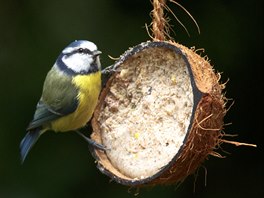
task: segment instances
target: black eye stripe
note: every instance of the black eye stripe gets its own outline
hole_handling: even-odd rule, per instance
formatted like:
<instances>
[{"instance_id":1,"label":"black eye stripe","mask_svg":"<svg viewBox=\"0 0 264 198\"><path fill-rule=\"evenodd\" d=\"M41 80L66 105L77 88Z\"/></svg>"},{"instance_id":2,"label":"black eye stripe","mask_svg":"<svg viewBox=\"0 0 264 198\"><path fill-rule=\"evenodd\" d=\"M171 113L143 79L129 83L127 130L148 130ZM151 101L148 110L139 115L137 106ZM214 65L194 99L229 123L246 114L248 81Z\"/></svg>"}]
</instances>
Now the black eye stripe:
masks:
<instances>
[{"instance_id":1,"label":"black eye stripe","mask_svg":"<svg viewBox=\"0 0 264 198\"><path fill-rule=\"evenodd\" d=\"M77 48L72 51L70 52L63 52L64 55L69 56L70 56L77 53L80 54L86 54L93 55L93 52L90 50L86 48Z\"/></svg>"},{"instance_id":2,"label":"black eye stripe","mask_svg":"<svg viewBox=\"0 0 264 198\"><path fill-rule=\"evenodd\" d=\"M76 51L79 53L92 54L92 53L89 49L85 48L78 48Z\"/></svg>"}]
</instances>

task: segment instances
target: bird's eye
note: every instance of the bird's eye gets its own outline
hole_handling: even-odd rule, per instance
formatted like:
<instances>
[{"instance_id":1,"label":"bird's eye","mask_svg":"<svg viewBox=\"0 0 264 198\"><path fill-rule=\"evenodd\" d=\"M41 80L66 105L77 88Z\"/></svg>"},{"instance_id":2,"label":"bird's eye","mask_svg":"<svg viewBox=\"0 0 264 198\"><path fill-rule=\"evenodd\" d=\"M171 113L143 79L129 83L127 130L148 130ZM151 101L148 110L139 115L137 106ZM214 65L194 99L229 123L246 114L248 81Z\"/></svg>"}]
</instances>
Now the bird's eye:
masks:
<instances>
[{"instance_id":1,"label":"bird's eye","mask_svg":"<svg viewBox=\"0 0 264 198\"><path fill-rule=\"evenodd\" d=\"M83 48L79 48L78 51L79 53L83 53L84 51L84 49Z\"/></svg>"},{"instance_id":2,"label":"bird's eye","mask_svg":"<svg viewBox=\"0 0 264 198\"><path fill-rule=\"evenodd\" d=\"M86 48L78 48L77 52L78 50L78 53L91 54L93 53L88 49Z\"/></svg>"}]
</instances>

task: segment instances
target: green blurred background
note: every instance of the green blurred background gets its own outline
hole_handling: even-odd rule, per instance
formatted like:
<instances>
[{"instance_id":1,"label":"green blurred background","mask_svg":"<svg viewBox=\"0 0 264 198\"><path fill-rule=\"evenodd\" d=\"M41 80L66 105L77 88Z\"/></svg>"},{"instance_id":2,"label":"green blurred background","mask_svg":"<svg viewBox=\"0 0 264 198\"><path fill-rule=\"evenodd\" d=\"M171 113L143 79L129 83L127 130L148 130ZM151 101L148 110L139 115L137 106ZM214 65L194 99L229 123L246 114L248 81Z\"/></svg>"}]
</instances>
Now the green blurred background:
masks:
<instances>
[{"instance_id":1,"label":"green blurred background","mask_svg":"<svg viewBox=\"0 0 264 198\"><path fill-rule=\"evenodd\" d=\"M29 155L24 164L20 165L18 145L25 134L25 129L32 116L41 93L43 80L60 52L67 44L76 39L87 39L95 42L103 53L101 60L104 67L113 63L107 55L117 57L129 47L150 39L143 25L151 22L149 13L152 8L150 0L89 0L59 1L47 0L43 1L31 0L0 0L0 84L1 88L0 143L0 198L40 198L107 197L133 197L138 191L112 182L96 168L94 160L88 151L87 144L74 133L59 134L51 133L44 134ZM227 157L223 159L210 157L199 170L197 176L189 176L182 185L164 186L139 190L138 197L215 197L237 198L244 197L257 197L264 196L262 151L263 125L263 62L263 0L257 0L232 0L181 0L180 3L188 9L199 23L201 30L201 35L197 33L195 26L185 13L173 4L168 4L171 8L187 27L191 35L190 38L173 18L171 22L176 35L172 34L175 40L189 47L204 48L216 70L222 72L222 83L229 79L226 90L227 97L234 99L235 103L225 118L225 122L234 124L225 127L225 132L229 134L240 134L230 140L259 144L257 148L222 145L220 152Z\"/></svg>"}]
</instances>

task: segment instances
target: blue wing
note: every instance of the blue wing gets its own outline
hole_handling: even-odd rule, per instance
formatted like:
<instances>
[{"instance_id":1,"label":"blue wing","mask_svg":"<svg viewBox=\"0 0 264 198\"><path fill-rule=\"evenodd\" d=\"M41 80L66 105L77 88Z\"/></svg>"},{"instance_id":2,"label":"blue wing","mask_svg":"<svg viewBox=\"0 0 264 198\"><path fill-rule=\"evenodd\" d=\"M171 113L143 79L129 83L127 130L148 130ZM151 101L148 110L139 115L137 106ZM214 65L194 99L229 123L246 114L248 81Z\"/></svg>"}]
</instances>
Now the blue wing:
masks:
<instances>
[{"instance_id":1,"label":"blue wing","mask_svg":"<svg viewBox=\"0 0 264 198\"><path fill-rule=\"evenodd\" d=\"M42 101L42 100L39 101L37 105L33 120L32 120L27 128L27 132L28 131L41 126L59 118L66 115L71 113L75 111L78 105L78 101L76 98L74 101L73 99L71 105L66 106L63 108L53 109Z\"/></svg>"},{"instance_id":2,"label":"blue wing","mask_svg":"<svg viewBox=\"0 0 264 198\"><path fill-rule=\"evenodd\" d=\"M78 91L72 83L72 77L65 75L61 75L61 72L56 71L56 67L53 67L47 75L46 79L44 83L42 96L36 107L36 110L33 119L27 128L27 133L23 139L20 144L20 151L22 163L24 161L28 153L33 146L37 141L42 133L47 129L44 125L48 125L50 122L75 111L78 106L78 98L77 100Z\"/></svg>"},{"instance_id":3,"label":"blue wing","mask_svg":"<svg viewBox=\"0 0 264 198\"><path fill-rule=\"evenodd\" d=\"M57 67L53 67L49 72L44 83L42 97L37 105L35 113L33 119L28 126L27 130L31 130L37 127L39 127L50 122L75 111L78 106L78 101L77 97L78 93L78 89L72 84L72 76L62 75L60 71L58 71Z\"/></svg>"}]
</instances>

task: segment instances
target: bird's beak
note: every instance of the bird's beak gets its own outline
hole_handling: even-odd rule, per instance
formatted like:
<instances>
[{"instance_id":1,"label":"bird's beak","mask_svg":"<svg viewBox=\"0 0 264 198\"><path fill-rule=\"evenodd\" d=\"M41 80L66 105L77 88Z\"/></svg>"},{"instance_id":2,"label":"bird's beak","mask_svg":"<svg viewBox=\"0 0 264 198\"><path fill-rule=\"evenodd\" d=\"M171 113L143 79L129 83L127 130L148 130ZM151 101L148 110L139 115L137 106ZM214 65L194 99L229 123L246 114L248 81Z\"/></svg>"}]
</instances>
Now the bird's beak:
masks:
<instances>
[{"instance_id":1,"label":"bird's beak","mask_svg":"<svg viewBox=\"0 0 264 198\"><path fill-rule=\"evenodd\" d=\"M93 56L97 56L101 54L102 54L102 52L98 50L94 50L96 51L93 51Z\"/></svg>"}]
</instances>

